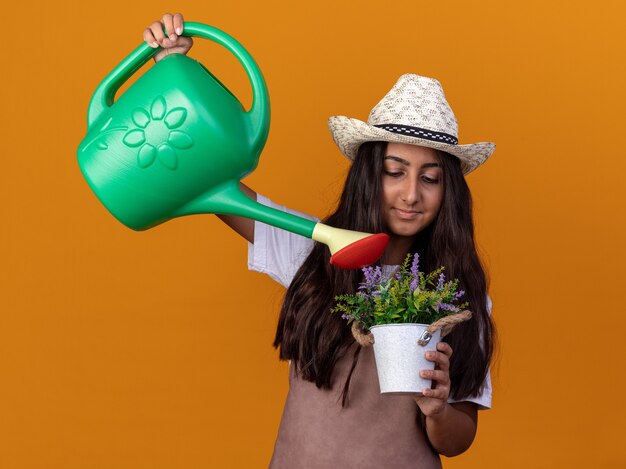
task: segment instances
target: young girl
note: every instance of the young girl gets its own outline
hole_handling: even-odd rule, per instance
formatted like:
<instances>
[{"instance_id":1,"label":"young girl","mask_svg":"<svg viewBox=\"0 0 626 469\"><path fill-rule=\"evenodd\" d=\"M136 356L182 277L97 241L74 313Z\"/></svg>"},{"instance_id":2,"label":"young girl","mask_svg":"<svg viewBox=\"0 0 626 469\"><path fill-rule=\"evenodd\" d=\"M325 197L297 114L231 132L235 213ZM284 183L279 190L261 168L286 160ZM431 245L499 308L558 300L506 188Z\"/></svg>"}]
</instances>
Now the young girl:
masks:
<instances>
[{"instance_id":1,"label":"young girl","mask_svg":"<svg viewBox=\"0 0 626 469\"><path fill-rule=\"evenodd\" d=\"M492 142L458 146L456 121L437 80L404 74L371 113L367 123L345 117L330 117L329 128L341 152L353 161L337 209L323 222L329 225L363 232L387 232L391 238L380 263L387 276L396 271L408 253L419 253L421 271L430 271L444 264L448 278L458 278L473 315L471 320L461 324L425 358L435 363L435 371L421 370L420 375L433 380L433 389L424 389L422 396L380 395L372 348L359 346L352 337L349 325L339 315L329 313L337 294L356 292L362 272L337 269L330 265L328 247L299 236L244 218L220 215L221 219L249 241L249 268L269 275L288 289L281 309L274 345L279 349L281 359L290 360L290 387L271 462L270 468L441 468L439 454L454 456L468 449L477 429L477 410L491 407L489 364L492 354L493 334L486 278L474 245L471 197L464 175L481 165L496 148ZM151 46L164 48L154 57L157 61L169 53L187 53L193 42L182 35L183 16L168 14L145 30L144 38ZM261 203L287 211L243 185L241 189Z\"/></svg>"}]
</instances>

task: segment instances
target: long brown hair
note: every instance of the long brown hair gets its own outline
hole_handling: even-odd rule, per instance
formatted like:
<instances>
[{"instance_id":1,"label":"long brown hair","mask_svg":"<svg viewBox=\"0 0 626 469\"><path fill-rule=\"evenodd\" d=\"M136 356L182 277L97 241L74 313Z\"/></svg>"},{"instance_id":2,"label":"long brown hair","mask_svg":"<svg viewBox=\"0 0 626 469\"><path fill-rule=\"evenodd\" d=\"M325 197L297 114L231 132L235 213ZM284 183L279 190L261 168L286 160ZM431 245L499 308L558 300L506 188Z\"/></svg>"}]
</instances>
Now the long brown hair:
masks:
<instances>
[{"instance_id":1,"label":"long brown hair","mask_svg":"<svg viewBox=\"0 0 626 469\"><path fill-rule=\"evenodd\" d=\"M459 278L461 287L465 292L464 300L469 302L474 317L461 325L445 338L454 351L450 365L451 397L458 399L478 394L487 372L493 349L494 329L486 307L487 278L475 248L471 195L457 158L438 151L442 166L444 195L440 211L433 223L417 235L410 251L420 253L420 270L430 271L444 264L447 278ZM296 274L286 293L281 310L274 343L281 359L290 360L304 379L315 383L318 388L329 389L334 386L333 373L334 366L354 342L349 327L340 315L330 313L336 294L355 293L362 278L361 270L339 270L330 265L327 246L316 242L311 252ZM322 221L329 226L373 233L387 231L381 209L383 164L386 142L368 142L361 145L349 172L336 211ZM347 405L347 400L350 378L358 360L359 346L353 357L352 369L344 386L343 405Z\"/></svg>"}]
</instances>

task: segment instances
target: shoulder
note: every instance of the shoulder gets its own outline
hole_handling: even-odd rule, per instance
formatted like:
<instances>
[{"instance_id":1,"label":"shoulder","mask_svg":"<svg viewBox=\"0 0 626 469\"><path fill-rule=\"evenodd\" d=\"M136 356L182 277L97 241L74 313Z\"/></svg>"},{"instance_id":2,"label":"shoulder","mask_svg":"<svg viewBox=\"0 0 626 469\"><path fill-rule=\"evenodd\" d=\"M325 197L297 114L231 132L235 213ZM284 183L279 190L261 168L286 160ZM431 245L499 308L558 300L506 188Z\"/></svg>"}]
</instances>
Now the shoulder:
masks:
<instances>
[{"instance_id":1,"label":"shoulder","mask_svg":"<svg viewBox=\"0 0 626 469\"><path fill-rule=\"evenodd\" d=\"M312 249L314 244L313 240L276 227L255 221L254 238L254 243L248 243L248 269L266 274L275 281L287 288L298 270ZM275 203L258 193L257 201L262 204L281 211L299 216L314 221L319 221L316 217L297 211Z\"/></svg>"}]
</instances>

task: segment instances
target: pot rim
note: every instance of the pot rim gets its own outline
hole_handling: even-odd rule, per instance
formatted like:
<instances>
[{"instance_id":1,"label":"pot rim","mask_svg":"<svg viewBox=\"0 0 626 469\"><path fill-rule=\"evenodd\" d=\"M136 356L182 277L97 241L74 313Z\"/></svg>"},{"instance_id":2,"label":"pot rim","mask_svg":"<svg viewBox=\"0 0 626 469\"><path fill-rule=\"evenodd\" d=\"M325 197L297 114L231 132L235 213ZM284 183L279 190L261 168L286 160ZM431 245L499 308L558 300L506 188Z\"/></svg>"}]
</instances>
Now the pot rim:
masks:
<instances>
[{"instance_id":1,"label":"pot rim","mask_svg":"<svg viewBox=\"0 0 626 469\"><path fill-rule=\"evenodd\" d=\"M405 327L407 326L412 327L421 327L426 328L430 327L431 324L414 323L393 323L391 324L384 324L376 325L371 327L370 330L377 328L388 327L396 327L400 326Z\"/></svg>"}]
</instances>

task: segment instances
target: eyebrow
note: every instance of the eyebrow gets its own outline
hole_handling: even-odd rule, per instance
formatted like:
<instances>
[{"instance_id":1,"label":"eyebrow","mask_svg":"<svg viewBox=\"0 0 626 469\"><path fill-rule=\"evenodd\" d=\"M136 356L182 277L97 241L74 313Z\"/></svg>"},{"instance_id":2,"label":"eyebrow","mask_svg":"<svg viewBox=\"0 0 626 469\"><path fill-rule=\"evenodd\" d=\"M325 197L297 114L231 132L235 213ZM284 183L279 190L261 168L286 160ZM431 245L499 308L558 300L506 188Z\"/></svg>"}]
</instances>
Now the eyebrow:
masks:
<instances>
[{"instance_id":1,"label":"eyebrow","mask_svg":"<svg viewBox=\"0 0 626 469\"><path fill-rule=\"evenodd\" d=\"M404 159L397 156L389 155L388 155L384 157L385 160L389 159L395 161L396 161L407 166L410 166L410 162ZM436 162L431 162L433 163L425 163L420 167L423 168L435 167L442 168L441 164Z\"/></svg>"}]
</instances>

